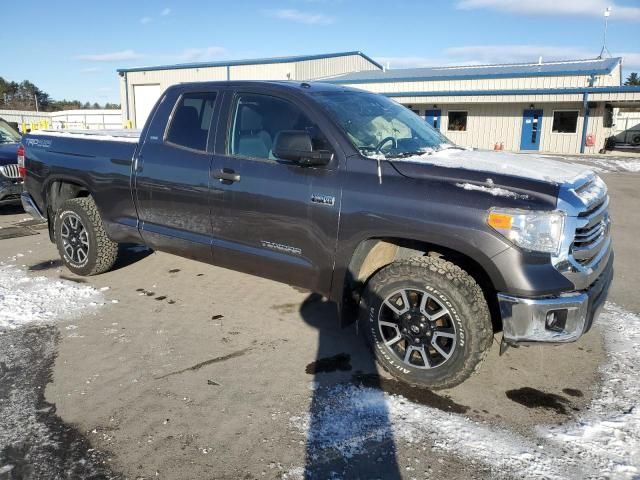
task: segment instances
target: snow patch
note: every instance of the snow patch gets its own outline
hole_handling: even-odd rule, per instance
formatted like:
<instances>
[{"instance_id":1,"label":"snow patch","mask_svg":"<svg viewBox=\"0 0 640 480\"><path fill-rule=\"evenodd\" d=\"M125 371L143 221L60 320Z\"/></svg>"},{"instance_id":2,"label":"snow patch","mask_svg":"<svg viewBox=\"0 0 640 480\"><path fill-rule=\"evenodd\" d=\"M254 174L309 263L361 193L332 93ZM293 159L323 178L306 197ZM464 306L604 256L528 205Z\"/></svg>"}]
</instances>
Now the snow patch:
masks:
<instances>
[{"instance_id":1,"label":"snow patch","mask_svg":"<svg viewBox=\"0 0 640 480\"><path fill-rule=\"evenodd\" d=\"M88 140L113 141L132 143L138 143L141 131L139 130L133 130L124 129L120 130L68 130L64 131L60 130L38 130L30 134L28 138L32 136L45 137L50 137L73 138Z\"/></svg>"},{"instance_id":2,"label":"snow patch","mask_svg":"<svg viewBox=\"0 0 640 480\"><path fill-rule=\"evenodd\" d=\"M448 168L460 168L475 171L508 175L558 184L575 182L593 175L592 171L581 165L548 159L540 155L474 150L466 150L449 148L410 157L389 159L393 162L404 162L421 163Z\"/></svg>"},{"instance_id":3,"label":"snow patch","mask_svg":"<svg viewBox=\"0 0 640 480\"><path fill-rule=\"evenodd\" d=\"M576 419L559 426L541 426L530 436L476 422L464 416L413 403L400 396L388 394L378 389L342 384L317 389L313 413L290 418L290 424L307 438L307 447L316 459L327 449L348 458L366 451L366 442L391 439L408 443L431 444L433 448L488 465L497 476L501 474L526 478L603 478L636 479L640 471L640 317L608 302L598 322L606 327L607 362L601 369L602 383L588 410Z\"/></svg>"},{"instance_id":4,"label":"snow patch","mask_svg":"<svg viewBox=\"0 0 640 480\"><path fill-rule=\"evenodd\" d=\"M494 196L521 199L528 199L528 196L519 194L510 190L499 187L495 187L493 180L489 178L486 182L486 186L468 183L456 183L456 186L465 190L474 191L479 191L487 193Z\"/></svg>"},{"instance_id":5,"label":"snow patch","mask_svg":"<svg viewBox=\"0 0 640 480\"><path fill-rule=\"evenodd\" d=\"M61 280L56 280L42 276L29 277L25 271L13 265L0 263L0 330L7 329L13 329L25 324L52 321L62 318L68 319L76 317L81 311L104 305L104 298L101 292L89 286L79 285L73 282Z\"/></svg>"}]
</instances>

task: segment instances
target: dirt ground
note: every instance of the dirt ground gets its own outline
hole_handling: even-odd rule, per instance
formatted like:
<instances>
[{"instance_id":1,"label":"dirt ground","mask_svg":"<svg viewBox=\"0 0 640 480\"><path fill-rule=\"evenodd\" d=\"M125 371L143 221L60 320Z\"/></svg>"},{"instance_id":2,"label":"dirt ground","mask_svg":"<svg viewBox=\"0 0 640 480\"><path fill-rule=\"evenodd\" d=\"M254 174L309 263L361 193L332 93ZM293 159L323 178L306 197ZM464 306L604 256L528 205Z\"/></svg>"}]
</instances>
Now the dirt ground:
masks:
<instances>
[{"instance_id":1,"label":"dirt ground","mask_svg":"<svg viewBox=\"0 0 640 480\"><path fill-rule=\"evenodd\" d=\"M434 442L365 438L364 448L346 456L343 450L313 444L312 433L299 430L295 420L315 409L331 409L331 386L362 385L402 396L415 403L464 418L468 423L507 431L532 439L537 425L565 423L589 406L599 383L599 368L605 358L602 337L607 327L600 324L576 343L558 346L532 346L510 349L500 358L497 338L480 372L465 384L447 391L432 392L405 387L377 369L361 334L353 326L339 330L333 306L311 294L286 285L131 246L115 271L89 278L76 277L62 267L45 231L20 225L26 214L6 208L0 214L0 260L25 266L29 273L104 288L105 305L74 319L9 331L0 336L0 409L18 432L9 444L0 446L0 478L155 478L176 479L299 478L305 468L309 478L476 478L517 476L514 472L439 450ZM610 188L616 256L616 275L609 299L632 312L640 312L637 290L640 280L635 258L640 230L640 173L612 173L603 175Z\"/></svg>"}]
</instances>

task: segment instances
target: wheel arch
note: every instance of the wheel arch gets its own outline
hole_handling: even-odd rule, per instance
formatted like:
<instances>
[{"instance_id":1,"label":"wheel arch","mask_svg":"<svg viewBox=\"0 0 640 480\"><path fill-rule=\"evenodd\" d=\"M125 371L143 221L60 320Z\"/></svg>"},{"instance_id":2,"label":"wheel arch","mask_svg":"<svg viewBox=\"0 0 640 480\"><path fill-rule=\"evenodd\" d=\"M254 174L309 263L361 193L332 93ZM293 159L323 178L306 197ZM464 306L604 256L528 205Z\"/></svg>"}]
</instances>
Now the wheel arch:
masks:
<instances>
[{"instance_id":1,"label":"wheel arch","mask_svg":"<svg viewBox=\"0 0 640 480\"><path fill-rule=\"evenodd\" d=\"M396 261L418 256L437 256L456 264L472 276L482 290L490 310L494 331L498 331L502 328L497 299L497 294L496 282L490 273L478 260L467 253L441 245L425 241L398 237L381 237L362 240L353 251L346 270L342 284L341 321L343 325L351 323L355 318L361 294L369 281L379 270Z\"/></svg>"},{"instance_id":2,"label":"wheel arch","mask_svg":"<svg viewBox=\"0 0 640 480\"><path fill-rule=\"evenodd\" d=\"M48 222L49 238L54 243L53 218L55 213L62 205L66 201L73 198L87 197L91 195L90 189L83 183L74 179L70 179L63 177L52 177L48 183L44 186L46 213Z\"/></svg>"}]
</instances>

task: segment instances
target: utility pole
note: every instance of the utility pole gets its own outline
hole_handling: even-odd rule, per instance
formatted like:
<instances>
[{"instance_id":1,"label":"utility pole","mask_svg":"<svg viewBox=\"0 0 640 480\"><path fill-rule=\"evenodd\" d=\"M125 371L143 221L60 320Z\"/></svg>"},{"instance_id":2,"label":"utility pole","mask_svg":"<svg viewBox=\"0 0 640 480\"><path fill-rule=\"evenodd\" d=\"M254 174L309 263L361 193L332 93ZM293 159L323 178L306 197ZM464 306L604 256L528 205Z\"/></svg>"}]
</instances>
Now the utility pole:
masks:
<instances>
[{"instance_id":1,"label":"utility pole","mask_svg":"<svg viewBox=\"0 0 640 480\"><path fill-rule=\"evenodd\" d=\"M35 101L36 112L39 112L39 110L37 94L34 93L34 97Z\"/></svg>"},{"instance_id":2,"label":"utility pole","mask_svg":"<svg viewBox=\"0 0 640 480\"><path fill-rule=\"evenodd\" d=\"M598 57L599 59L603 58L604 53L606 52L610 58L611 54L606 45L607 39L608 19L611 13L611 7L607 7L604 12L604 24L603 43L601 51L599 56Z\"/></svg>"}]
</instances>

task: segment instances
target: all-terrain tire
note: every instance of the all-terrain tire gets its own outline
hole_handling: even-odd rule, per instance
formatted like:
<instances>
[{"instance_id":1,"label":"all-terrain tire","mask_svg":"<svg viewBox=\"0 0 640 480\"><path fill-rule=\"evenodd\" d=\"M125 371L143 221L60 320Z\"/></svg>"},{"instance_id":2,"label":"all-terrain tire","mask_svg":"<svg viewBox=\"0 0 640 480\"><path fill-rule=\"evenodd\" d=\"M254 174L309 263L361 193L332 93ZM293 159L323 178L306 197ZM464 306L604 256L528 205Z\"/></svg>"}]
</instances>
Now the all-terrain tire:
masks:
<instances>
[{"instance_id":1,"label":"all-terrain tire","mask_svg":"<svg viewBox=\"0 0 640 480\"><path fill-rule=\"evenodd\" d=\"M102 220L95 203L91 197L76 198L65 201L54 217L54 234L57 247L62 261L69 270L77 275L88 276L99 274L109 271L113 266L117 258L118 250L118 244L108 238L103 226ZM88 245L85 259L84 255L80 260L69 255L68 250L65 250L65 240L63 236L63 225L67 217L79 219L87 234ZM68 236L68 228L64 231Z\"/></svg>"},{"instance_id":2,"label":"all-terrain tire","mask_svg":"<svg viewBox=\"0 0 640 480\"><path fill-rule=\"evenodd\" d=\"M492 325L488 306L481 288L469 274L458 266L441 258L425 256L395 262L383 268L372 277L368 283L361 301L361 325L364 325L367 337L381 366L396 378L410 384L435 390L454 387L469 378L480 366L491 346L493 337ZM455 347L447 360L432 368L418 368L404 362L397 350L402 348L403 343L395 345L396 351L386 344L379 323L384 300L402 289L425 292L450 311L446 321L455 325Z\"/></svg>"}]
</instances>

